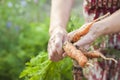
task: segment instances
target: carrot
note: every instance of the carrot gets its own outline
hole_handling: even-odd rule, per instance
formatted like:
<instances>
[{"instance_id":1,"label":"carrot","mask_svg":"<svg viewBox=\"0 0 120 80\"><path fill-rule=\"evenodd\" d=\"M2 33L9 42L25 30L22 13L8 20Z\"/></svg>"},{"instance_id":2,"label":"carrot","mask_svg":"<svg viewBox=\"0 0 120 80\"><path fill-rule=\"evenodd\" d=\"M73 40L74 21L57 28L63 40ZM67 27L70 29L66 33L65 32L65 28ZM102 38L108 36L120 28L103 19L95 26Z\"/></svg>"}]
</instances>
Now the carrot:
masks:
<instances>
[{"instance_id":1,"label":"carrot","mask_svg":"<svg viewBox=\"0 0 120 80\"><path fill-rule=\"evenodd\" d=\"M106 60L112 60L116 62L117 64L117 61L115 59L111 58L107 58L99 52L97 51L93 51L89 52L85 51L81 50L83 49L79 50L71 43L67 41L66 41L63 46L63 48L66 54L73 59L77 61L81 68L82 67L86 67L84 66L89 65L94 66L90 63L88 63L88 59L86 58L99 58L100 57ZM71 34L70 39L71 42L75 42L79 40L81 36L83 36L88 33L89 30L92 25L96 22L104 18L110 14L107 14L103 16L97 19L96 19L90 23L85 27L80 30L76 30L74 34L73 33L73 37Z\"/></svg>"},{"instance_id":2,"label":"carrot","mask_svg":"<svg viewBox=\"0 0 120 80\"><path fill-rule=\"evenodd\" d=\"M88 58L100 58L100 57L106 60L111 60L115 62L116 63L118 62L113 58L107 58L100 52L96 50L93 51L90 51L86 53L87 52L83 52L84 55Z\"/></svg>"},{"instance_id":3,"label":"carrot","mask_svg":"<svg viewBox=\"0 0 120 80\"><path fill-rule=\"evenodd\" d=\"M116 63L118 62L113 58L107 58L100 52L96 50L87 52L88 51L86 51L81 48L82 49L77 49L73 44L67 41L66 41L63 46L63 48L66 54L73 59L77 61L80 66L81 67L90 66L94 66L92 64L88 62L88 58L102 58L106 60L111 60L115 62Z\"/></svg>"},{"instance_id":4,"label":"carrot","mask_svg":"<svg viewBox=\"0 0 120 80\"><path fill-rule=\"evenodd\" d=\"M81 37L88 33L89 30L94 23L101 20L102 19L103 19L109 15L111 13L109 13L105 14L105 15L98 18L94 20L86 26L79 30L75 30L77 31L72 35L71 35L70 39L72 43L73 43L79 40L80 38Z\"/></svg>"},{"instance_id":5,"label":"carrot","mask_svg":"<svg viewBox=\"0 0 120 80\"><path fill-rule=\"evenodd\" d=\"M79 50L71 43L66 41L63 46L63 48L67 55L73 59L75 59L81 67L85 67L87 65L93 65L89 63L88 64L88 60L86 56Z\"/></svg>"}]
</instances>

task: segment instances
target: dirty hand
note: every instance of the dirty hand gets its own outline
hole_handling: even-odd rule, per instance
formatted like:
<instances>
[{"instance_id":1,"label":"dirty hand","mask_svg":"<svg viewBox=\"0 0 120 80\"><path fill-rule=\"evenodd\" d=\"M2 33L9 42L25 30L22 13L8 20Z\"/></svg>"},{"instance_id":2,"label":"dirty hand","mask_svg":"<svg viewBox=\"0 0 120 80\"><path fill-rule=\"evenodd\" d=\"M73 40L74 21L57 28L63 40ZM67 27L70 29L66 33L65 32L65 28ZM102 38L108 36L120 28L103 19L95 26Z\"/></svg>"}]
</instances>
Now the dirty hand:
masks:
<instances>
[{"instance_id":1,"label":"dirty hand","mask_svg":"<svg viewBox=\"0 0 120 80\"><path fill-rule=\"evenodd\" d=\"M95 39L104 34L105 34L105 31L107 31L105 26L99 25L100 24L96 22L96 23L93 24L88 33L79 40L73 44L78 47L84 47L82 48L88 49L92 42L96 40ZM81 27L81 28L85 26L86 24Z\"/></svg>"},{"instance_id":2,"label":"dirty hand","mask_svg":"<svg viewBox=\"0 0 120 80\"><path fill-rule=\"evenodd\" d=\"M48 47L49 59L53 61L57 61L61 60L64 56L64 52L62 47L64 42L67 40L67 33L65 29L64 28L57 27L57 28L53 30L55 31L53 31L49 40Z\"/></svg>"},{"instance_id":3,"label":"dirty hand","mask_svg":"<svg viewBox=\"0 0 120 80\"><path fill-rule=\"evenodd\" d=\"M79 48L80 47L81 48L81 47L86 49L88 49L90 45L94 40L101 35L104 34L104 31L105 31L105 26L103 26L99 24L97 22L92 25L88 33L86 35L82 36L82 38L80 38L81 39L74 43L75 46L77 46ZM78 29L69 33L68 35L69 37L73 36L75 32L78 32L78 31L84 30L85 27L87 27L88 24L90 24L90 23L87 23L85 24ZM69 39L72 40L72 38ZM97 24L96 23L97 23Z\"/></svg>"}]
</instances>

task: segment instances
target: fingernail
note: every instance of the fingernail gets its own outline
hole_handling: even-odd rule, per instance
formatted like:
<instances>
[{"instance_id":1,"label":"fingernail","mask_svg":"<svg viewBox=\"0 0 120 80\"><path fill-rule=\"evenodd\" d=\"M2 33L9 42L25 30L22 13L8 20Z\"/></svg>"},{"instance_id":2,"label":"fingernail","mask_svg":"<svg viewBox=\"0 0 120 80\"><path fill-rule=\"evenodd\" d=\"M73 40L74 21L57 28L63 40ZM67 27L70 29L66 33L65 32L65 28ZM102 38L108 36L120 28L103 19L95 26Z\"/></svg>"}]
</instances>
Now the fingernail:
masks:
<instances>
[{"instance_id":1,"label":"fingernail","mask_svg":"<svg viewBox=\"0 0 120 80\"><path fill-rule=\"evenodd\" d=\"M90 45L86 45L85 44L84 49L89 50Z\"/></svg>"},{"instance_id":2,"label":"fingernail","mask_svg":"<svg viewBox=\"0 0 120 80\"><path fill-rule=\"evenodd\" d=\"M62 56L63 56L63 58L67 56L66 52L65 54L64 52Z\"/></svg>"},{"instance_id":3,"label":"fingernail","mask_svg":"<svg viewBox=\"0 0 120 80\"><path fill-rule=\"evenodd\" d=\"M79 47L76 42L74 45L78 50L79 48Z\"/></svg>"}]
</instances>

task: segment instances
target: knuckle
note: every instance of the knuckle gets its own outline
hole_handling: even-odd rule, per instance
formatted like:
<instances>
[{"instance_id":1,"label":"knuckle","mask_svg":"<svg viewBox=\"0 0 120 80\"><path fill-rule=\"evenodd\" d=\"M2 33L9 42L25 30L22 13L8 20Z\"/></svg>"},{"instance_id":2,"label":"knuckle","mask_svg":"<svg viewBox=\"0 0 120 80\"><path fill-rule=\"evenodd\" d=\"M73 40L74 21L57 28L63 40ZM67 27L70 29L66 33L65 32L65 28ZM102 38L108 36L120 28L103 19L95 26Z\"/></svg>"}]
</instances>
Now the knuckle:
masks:
<instances>
[{"instance_id":1,"label":"knuckle","mask_svg":"<svg viewBox=\"0 0 120 80\"><path fill-rule=\"evenodd\" d=\"M52 54L49 55L49 60L54 61L55 61L54 55Z\"/></svg>"},{"instance_id":2,"label":"knuckle","mask_svg":"<svg viewBox=\"0 0 120 80\"><path fill-rule=\"evenodd\" d=\"M55 47L60 48L62 48L62 41L60 40L61 41L56 41L55 43Z\"/></svg>"},{"instance_id":3,"label":"knuckle","mask_svg":"<svg viewBox=\"0 0 120 80\"><path fill-rule=\"evenodd\" d=\"M90 40L88 41L93 41L95 39L95 35L94 34L90 36L89 37Z\"/></svg>"},{"instance_id":4,"label":"knuckle","mask_svg":"<svg viewBox=\"0 0 120 80\"><path fill-rule=\"evenodd\" d=\"M91 34L87 37L89 37L89 40L87 40L88 44L92 42L96 39L96 35L95 34Z\"/></svg>"},{"instance_id":5,"label":"knuckle","mask_svg":"<svg viewBox=\"0 0 120 80\"><path fill-rule=\"evenodd\" d=\"M93 37L97 37L101 32L101 27L98 25L95 24L91 27L90 32L92 33Z\"/></svg>"},{"instance_id":6,"label":"knuckle","mask_svg":"<svg viewBox=\"0 0 120 80\"><path fill-rule=\"evenodd\" d=\"M59 45L61 44L57 43L56 42L55 47L59 48L61 46Z\"/></svg>"},{"instance_id":7,"label":"knuckle","mask_svg":"<svg viewBox=\"0 0 120 80\"><path fill-rule=\"evenodd\" d=\"M49 57L49 60L53 61L55 60L51 57Z\"/></svg>"}]
</instances>

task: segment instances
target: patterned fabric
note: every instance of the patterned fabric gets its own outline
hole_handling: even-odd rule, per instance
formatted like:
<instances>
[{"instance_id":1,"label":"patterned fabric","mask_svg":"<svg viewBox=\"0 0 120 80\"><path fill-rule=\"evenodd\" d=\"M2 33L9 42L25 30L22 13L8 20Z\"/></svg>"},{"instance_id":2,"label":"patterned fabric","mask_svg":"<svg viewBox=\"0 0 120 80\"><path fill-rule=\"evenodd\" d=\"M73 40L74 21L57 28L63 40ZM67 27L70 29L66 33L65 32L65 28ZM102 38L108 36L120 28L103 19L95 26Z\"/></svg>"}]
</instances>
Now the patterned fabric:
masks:
<instances>
[{"instance_id":1,"label":"patterned fabric","mask_svg":"<svg viewBox=\"0 0 120 80\"><path fill-rule=\"evenodd\" d=\"M120 80L120 59L118 59L118 64L113 63L115 62L109 61L102 61L94 60L93 65L94 63L94 67L85 68L84 71L84 75L87 79L88 80Z\"/></svg>"},{"instance_id":2,"label":"patterned fabric","mask_svg":"<svg viewBox=\"0 0 120 80\"><path fill-rule=\"evenodd\" d=\"M94 60L92 60L95 65L94 67L90 67L86 69L84 69L84 74L87 79L88 80L120 80L120 59L118 59L118 63L116 65L114 62L110 61L102 60L104 61L99 61L96 59ZM120 9L120 0L84 0L84 14L86 22L88 22L92 21L92 20L97 18L102 15L107 14L105 13L110 12L111 14L117 10ZM116 50L120 50L120 33L116 34L112 34L108 36L108 40L104 41L104 43L102 43L102 45L103 47L112 48ZM109 56L112 57L118 56L114 54L117 52L114 52L113 55ZM107 52L105 52L105 54L110 54Z\"/></svg>"},{"instance_id":3,"label":"patterned fabric","mask_svg":"<svg viewBox=\"0 0 120 80\"><path fill-rule=\"evenodd\" d=\"M84 5L85 11L85 12L89 14L90 15L92 13L96 14L95 15L94 19L95 19L101 15L106 14L108 12L112 13L119 9L120 7L120 1L118 0L86 0L85 5L84 3L85 7Z\"/></svg>"}]
</instances>

